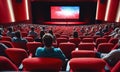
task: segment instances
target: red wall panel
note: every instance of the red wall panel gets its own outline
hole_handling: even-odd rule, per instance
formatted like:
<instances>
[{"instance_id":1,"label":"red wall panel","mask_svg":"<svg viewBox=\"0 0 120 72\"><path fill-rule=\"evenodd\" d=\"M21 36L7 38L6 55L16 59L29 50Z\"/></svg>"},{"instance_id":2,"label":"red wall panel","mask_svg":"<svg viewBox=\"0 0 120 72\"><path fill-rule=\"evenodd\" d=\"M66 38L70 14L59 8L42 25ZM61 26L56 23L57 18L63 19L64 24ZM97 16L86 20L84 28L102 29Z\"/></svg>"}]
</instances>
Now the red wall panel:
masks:
<instances>
[{"instance_id":1,"label":"red wall panel","mask_svg":"<svg viewBox=\"0 0 120 72\"><path fill-rule=\"evenodd\" d=\"M13 11L15 16L15 20L16 22L21 21L27 20L26 13L25 0L20 1L22 2L17 2L16 0L12 0Z\"/></svg>"},{"instance_id":2,"label":"red wall panel","mask_svg":"<svg viewBox=\"0 0 120 72\"><path fill-rule=\"evenodd\" d=\"M119 3L119 0L111 0L109 9L108 14L107 21L114 22L116 18L117 11Z\"/></svg>"},{"instance_id":3,"label":"red wall panel","mask_svg":"<svg viewBox=\"0 0 120 72\"><path fill-rule=\"evenodd\" d=\"M104 21L105 13L106 12L107 0L103 0L105 1L101 3L101 1L100 0L96 1L98 2L97 5L98 10L96 14L97 14L96 17L97 15L96 19L98 20L100 20Z\"/></svg>"},{"instance_id":4,"label":"red wall panel","mask_svg":"<svg viewBox=\"0 0 120 72\"><path fill-rule=\"evenodd\" d=\"M7 0L0 0L0 23L4 23L2 24L12 22L9 9L8 5Z\"/></svg>"}]
</instances>

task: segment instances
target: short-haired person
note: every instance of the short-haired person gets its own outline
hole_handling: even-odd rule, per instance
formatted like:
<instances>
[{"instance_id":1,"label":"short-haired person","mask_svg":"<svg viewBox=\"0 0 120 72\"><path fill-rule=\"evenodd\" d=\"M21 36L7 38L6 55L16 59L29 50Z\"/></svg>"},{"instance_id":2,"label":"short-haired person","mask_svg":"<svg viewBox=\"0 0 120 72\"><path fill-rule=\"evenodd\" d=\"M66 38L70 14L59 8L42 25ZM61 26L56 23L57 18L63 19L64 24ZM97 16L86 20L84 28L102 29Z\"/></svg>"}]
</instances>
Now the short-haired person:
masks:
<instances>
[{"instance_id":1,"label":"short-haired person","mask_svg":"<svg viewBox=\"0 0 120 72\"><path fill-rule=\"evenodd\" d=\"M15 33L15 37L12 38L12 42L20 42L27 43L28 41L26 39L22 38L20 31L16 31Z\"/></svg>"},{"instance_id":2,"label":"short-haired person","mask_svg":"<svg viewBox=\"0 0 120 72\"><path fill-rule=\"evenodd\" d=\"M44 46L45 47L38 47L36 51L36 55L35 53L36 57L45 57L58 58L62 60L63 61L65 61L66 57L65 56L61 50L60 48L54 48L52 45L53 41L53 37L50 33L46 33L42 38Z\"/></svg>"}]
</instances>

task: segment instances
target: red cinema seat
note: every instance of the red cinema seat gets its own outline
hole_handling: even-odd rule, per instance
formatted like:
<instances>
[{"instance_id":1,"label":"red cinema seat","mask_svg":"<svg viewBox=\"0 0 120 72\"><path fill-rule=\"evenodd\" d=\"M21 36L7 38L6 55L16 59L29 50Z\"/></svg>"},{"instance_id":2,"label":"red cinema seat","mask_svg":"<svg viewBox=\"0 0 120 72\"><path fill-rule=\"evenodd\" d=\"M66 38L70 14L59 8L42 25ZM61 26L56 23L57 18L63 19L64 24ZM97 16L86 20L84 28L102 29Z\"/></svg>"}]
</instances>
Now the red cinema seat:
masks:
<instances>
[{"instance_id":1,"label":"red cinema seat","mask_svg":"<svg viewBox=\"0 0 120 72\"><path fill-rule=\"evenodd\" d=\"M22 63L23 65L23 70L26 71L36 71L41 72L39 71L44 72L59 72L61 70L63 62L62 64L62 60L55 58L39 58L35 57L33 58L28 58L24 59Z\"/></svg>"},{"instance_id":2,"label":"red cinema seat","mask_svg":"<svg viewBox=\"0 0 120 72\"><path fill-rule=\"evenodd\" d=\"M15 65L19 67L23 59L27 58L28 56L27 52L23 49L15 48L7 48L5 51L7 55Z\"/></svg>"},{"instance_id":3,"label":"red cinema seat","mask_svg":"<svg viewBox=\"0 0 120 72\"><path fill-rule=\"evenodd\" d=\"M118 43L118 38L112 38L107 42L109 43L113 43L114 45Z\"/></svg>"},{"instance_id":4,"label":"red cinema seat","mask_svg":"<svg viewBox=\"0 0 120 72\"><path fill-rule=\"evenodd\" d=\"M69 38L69 42L74 43L76 46L77 48L81 40L80 38Z\"/></svg>"},{"instance_id":5,"label":"red cinema seat","mask_svg":"<svg viewBox=\"0 0 120 72\"><path fill-rule=\"evenodd\" d=\"M27 45L28 50L31 55L32 53L32 56L35 56L36 49L39 47L42 47L43 46L41 42L29 42L25 45Z\"/></svg>"},{"instance_id":6,"label":"red cinema seat","mask_svg":"<svg viewBox=\"0 0 120 72\"><path fill-rule=\"evenodd\" d=\"M16 48L25 49L27 52L27 48L26 43L20 42L12 42L13 46Z\"/></svg>"},{"instance_id":7,"label":"red cinema seat","mask_svg":"<svg viewBox=\"0 0 120 72\"><path fill-rule=\"evenodd\" d=\"M97 38L96 41L96 47L101 43L107 43L107 39L105 38Z\"/></svg>"},{"instance_id":8,"label":"red cinema seat","mask_svg":"<svg viewBox=\"0 0 120 72\"><path fill-rule=\"evenodd\" d=\"M33 42L35 40L31 37L23 37L29 42Z\"/></svg>"},{"instance_id":9,"label":"red cinema seat","mask_svg":"<svg viewBox=\"0 0 120 72\"><path fill-rule=\"evenodd\" d=\"M9 41L0 41L0 43L2 43L6 45L7 47L12 48L14 47L12 43Z\"/></svg>"},{"instance_id":10,"label":"red cinema seat","mask_svg":"<svg viewBox=\"0 0 120 72\"><path fill-rule=\"evenodd\" d=\"M70 61L69 66L70 64L70 72L106 72L104 70L105 64L106 64L104 60L97 58L72 58Z\"/></svg>"},{"instance_id":11,"label":"red cinema seat","mask_svg":"<svg viewBox=\"0 0 120 72\"><path fill-rule=\"evenodd\" d=\"M3 56L0 56L0 71L2 72L6 71L4 72L9 71L18 71L18 70L17 66L13 63L7 58Z\"/></svg>"},{"instance_id":12,"label":"red cinema seat","mask_svg":"<svg viewBox=\"0 0 120 72\"><path fill-rule=\"evenodd\" d=\"M109 43L102 43L98 45L97 50L99 52L104 53L108 53L113 49L114 45L115 44Z\"/></svg>"},{"instance_id":13,"label":"red cinema seat","mask_svg":"<svg viewBox=\"0 0 120 72\"><path fill-rule=\"evenodd\" d=\"M94 39L92 38L83 38L81 42L82 43L93 43L94 41Z\"/></svg>"},{"instance_id":14,"label":"red cinema seat","mask_svg":"<svg viewBox=\"0 0 120 72\"><path fill-rule=\"evenodd\" d=\"M76 47L74 43L60 43L60 45L59 46L62 51L69 60L71 57L71 53L74 49L75 50Z\"/></svg>"},{"instance_id":15,"label":"red cinema seat","mask_svg":"<svg viewBox=\"0 0 120 72\"><path fill-rule=\"evenodd\" d=\"M68 42L68 39L66 38L57 38L57 45L58 47L60 43Z\"/></svg>"},{"instance_id":16,"label":"red cinema seat","mask_svg":"<svg viewBox=\"0 0 120 72\"><path fill-rule=\"evenodd\" d=\"M72 51L71 55L72 53L72 58L85 57L96 57L96 52L95 51L87 50L76 50Z\"/></svg>"},{"instance_id":17,"label":"red cinema seat","mask_svg":"<svg viewBox=\"0 0 120 72\"><path fill-rule=\"evenodd\" d=\"M93 43L81 43L78 45L78 49L81 50L96 50L95 44Z\"/></svg>"},{"instance_id":18,"label":"red cinema seat","mask_svg":"<svg viewBox=\"0 0 120 72\"><path fill-rule=\"evenodd\" d=\"M111 72L120 72L120 61L112 68Z\"/></svg>"}]
</instances>

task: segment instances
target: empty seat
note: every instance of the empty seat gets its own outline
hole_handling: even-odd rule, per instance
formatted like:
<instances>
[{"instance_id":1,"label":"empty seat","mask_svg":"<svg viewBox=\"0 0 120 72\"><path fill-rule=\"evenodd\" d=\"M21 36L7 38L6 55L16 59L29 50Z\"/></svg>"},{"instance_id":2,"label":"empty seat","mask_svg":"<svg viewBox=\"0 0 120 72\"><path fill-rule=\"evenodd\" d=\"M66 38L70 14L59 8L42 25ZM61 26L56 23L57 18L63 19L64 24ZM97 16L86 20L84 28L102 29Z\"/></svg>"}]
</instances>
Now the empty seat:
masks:
<instances>
[{"instance_id":1,"label":"empty seat","mask_svg":"<svg viewBox=\"0 0 120 72\"><path fill-rule=\"evenodd\" d=\"M98 45L97 51L103 53L107 53L111 51L114 46L114 44L110 43L102 43Z\"/></svg>"},{"instance_id":2,"label":"empty seat","mask_svg":"<svg viewBox=\"0 0 120 72\"><path fill-rule=\"evenodd\" d=\"M114 45L118 43L118 38L112 38L107 42L109 43L113 43Z\"/></svg>"},{"instance_id":3,"label":"empty seat","mask_svg":"<svg viewBox=\"0 0 120 72\"><path fill-rule=\"evenodd\" d=\"M32 56L35 56L36 49L39 47L42 47L43 46L41 42L29 42L26 44L29 52L30 54L31 52Z\"/></svg>"},{"instance_id":4,"label":"empty seat","mask_svg":"<svg viewBox=\"0 0 120 72\"><path fill-rule=\"evenodd\" d=\"M9 41L0 41L0 43L2 43L6 45L6 46L10 48L14 47L12 43Z\"/></svg>"},{"instance_id":5,"label":"empty seat","mask_svg":"<svg viewBox=\"0 0 120 72\"><path fill-rule=\"evenodd\" d=\"M23 70L28 71L37 71L46 72L44 71L49 72L59 72L61 70L62 66L63 65L62 60L55 58L39 58L36 57L32 58L28 58L24 59L22 63L23 65Z\"/></svg>"},{"instance_id":6,"label":"empty seat","mask_svg":"<svg viewBox=\"0 0 120 72\"><path fill-rule=\"evenodd\" d=\"M104 60L97 58L72 58L70 61L69 66L70 64L70 72L106 72L104 70L105 64L106 64Z\"/></svg>"},{"instance_id":7,"label":"empty seat","mask_svg":"<svg viewBox=\"0 0 120 72\"><path fill-rule=\"evenodd\" d=\"M118 62L117 63L112 69L111 72L120 72L120 61Z\"/></svg>"},{"instance_id":8,"label":"empty seat","mask_svg":"<svg viewBox=\"0 0 120 72\"><path fill-rule=\"evenodd\" d=\"M96 52L95 51L87 50L76 50L72 51L71 55L72 53L72 58L85 57L96 57Z\"/></svg>"},{"instance_id":9,"label":"empty seat","mask_svg":"<svg viewBox=\"0 0 120 72\"><path fill-rule=\"evenodd\" d=\"M69 38L69 42L74 43L76 46L77 48L81 40L80 38Z\"/></svg>"},{"instance_id":10,"label":"empty seat","mask_svg":"<svg viewBox=\"0 0 120 72\"><path fill-rule=\"evenodd\" d=\"M95 44L93 43L81 43L78 45L78 49L81 50L96 50Z\"/></svg>"},{"instance_id":11,"label":"empty seat","mask_svg":"<svg viewBox=\"0 0 120 72\"><path fill-rule=\"evenodd\" d=\"M71 57L71 53L74 49L75 50L76 47L74 43L60 43L60 45L59 46L62 51L69 60Z\"/></svg>"},{"instance_id":12,"label":"empty seat","mask_svg":"<svg viewBox=\"0 0 120 72\"><path fill-rule=\"evenodd\" d=\"M68 39L66 38L57 38L57 45L58 47L60 43L68 42Z\"/></svg>"},{"instance_id":13,"label":"empty seat","mask_svg":"<svg viewBox=\"0 0 120 72\"><path fill-rule=\"evenodd\" d=\"M82 43L93 43L94 41L94 39L92 38L83 38L81 42Z\"/></svg>"},{"instance_id":14,"label":"empty seat","mask_svg":"<svg viewBox=\"0 0 120 72\"><path fill-rule=\"evenodd\" d=\"M105 38L97 38L96 41L96 47L101 43L107 43L107 39Z\"/></svg>"},{"instance_id":15,"label":"empty seat","mask_svg":"<svg viewBox=\"0 0 120 72\"><path fill-rule=\"evenodd\" d=\"M9 59L3 56L0 56L0 70L1 72L4 71L18 71L18 69L16 65L12 63Z\"/></svg>"},{"instance_id":16,"label":"empty seat","mask_svg":"<svg viewBox=\"0 0 120 72\"><path fill-rule=\"evenodd\" d=\"M7 55L15 65L19 67L23 59L28 57L28 56L27 52L23 49L13 48L9 48L5 50L5 51Z\"/></svg>"}]
</instances>

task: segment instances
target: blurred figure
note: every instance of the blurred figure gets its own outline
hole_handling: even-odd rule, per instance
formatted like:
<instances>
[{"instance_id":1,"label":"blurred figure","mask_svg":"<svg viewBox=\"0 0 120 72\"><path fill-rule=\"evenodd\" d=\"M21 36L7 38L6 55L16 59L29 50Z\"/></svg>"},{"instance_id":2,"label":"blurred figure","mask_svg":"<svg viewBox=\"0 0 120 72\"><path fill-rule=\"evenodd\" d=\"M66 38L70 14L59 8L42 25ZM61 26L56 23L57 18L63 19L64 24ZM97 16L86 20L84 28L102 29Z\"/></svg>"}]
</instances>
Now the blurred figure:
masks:
<instances>
[{"instance_id":1,"label":"blurred figure","mask_svg":"<svg viewBox=\"0 0 120 72\"><path fill-rule=\"evenodd\" d=\"M34 39L38 37L37 33L34 31L34 27L31 27L31 31L29 31L28 36L32 36Z\"/></svg>"},{"instance_id":2,"label":"blurred figure","mask_svg":"<svg viewBox=\"0 0 120 72\"><path fill-rule=\"evenodd\" d=\"M28 41L26 39L22 38L20 31L16 31L15 33L15 37L12 38L12 42L20 42L27 43Z\"/></svg>"},{"instance_id":3,"label":"blurred figure","mask_svg":"<svg viewBox=\"0 0 120 72\"><path fill-rule=\"evenodd\" d=\"M7 32L7 36L11 37L11 38L15 36L15 32L14 34L13 29L14 28L10 27L6 30L9 30Z\"/></svg>"},{"instance_id":4,"label":"blurred figure","mask_svg":"<svg viewBox=\"0 0 120 72\"><path fill-rule=\"evenodd\" d=\"M99 29L95 34L96 35L98 35L102 37L103 35L104 37L104 34L101 27Z\"/></svg>"},{"instance_id":5,"label":"blurred figure","mask_svg":"<svg viewBox=\"0 0 120 72\"><path fill-rule=\"evenodd\" d=\"M37 58L38 57L45 57L58 58L62 60L64 62L66 58L64 54L63 53L60 48L54 48L52 45L53 41L53 37L50 33L46 33L43 37L43 39L42 37L43 41L44 47L38 47L35 54Z\"/></svg>"}]
</instances>

